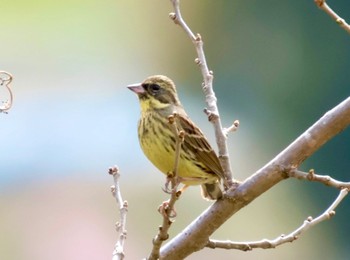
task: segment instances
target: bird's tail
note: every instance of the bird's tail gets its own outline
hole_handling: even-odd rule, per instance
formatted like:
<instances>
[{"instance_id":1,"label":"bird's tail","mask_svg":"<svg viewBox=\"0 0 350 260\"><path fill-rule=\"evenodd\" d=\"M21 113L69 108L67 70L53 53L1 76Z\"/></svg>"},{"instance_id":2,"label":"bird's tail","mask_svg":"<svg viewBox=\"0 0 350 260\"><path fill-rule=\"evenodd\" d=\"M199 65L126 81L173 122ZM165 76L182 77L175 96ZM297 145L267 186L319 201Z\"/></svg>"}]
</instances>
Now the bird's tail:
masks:
<instances>
[{"instance_id":1,"label":"bird's tail","mask_svg":"<svg viewBox=\"0 0 350 260\"><path fill-rule=\"evenodd\" d=\"M205 199L210 200L217 200L221 198L222 198L223 194L219 182L215 182L217 183L206 183L201 185L202 195Z\"/></svg>"}]
</instances>

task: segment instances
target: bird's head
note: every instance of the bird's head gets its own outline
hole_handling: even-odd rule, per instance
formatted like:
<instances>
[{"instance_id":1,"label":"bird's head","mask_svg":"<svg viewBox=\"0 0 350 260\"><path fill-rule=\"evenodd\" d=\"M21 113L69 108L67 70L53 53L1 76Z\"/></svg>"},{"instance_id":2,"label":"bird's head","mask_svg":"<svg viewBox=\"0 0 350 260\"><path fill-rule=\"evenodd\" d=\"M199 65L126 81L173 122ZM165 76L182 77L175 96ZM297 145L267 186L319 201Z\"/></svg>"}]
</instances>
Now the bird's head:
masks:
<instances>
[{"instance_id":1,"label":"bird's head","mask_svg":"<svg viewBox=\"0 0 350 260\"><path fill-rule=\"evenodd\" d=\"M141 83L134 84L127 87L138 95L139 100L141 105L142 112L155 109L162 109L171 108L175 106L182 106L178 98L175 85L173 81L167 77L162 75L155 75L147 78Z\"/></svg>"}]
</instances>

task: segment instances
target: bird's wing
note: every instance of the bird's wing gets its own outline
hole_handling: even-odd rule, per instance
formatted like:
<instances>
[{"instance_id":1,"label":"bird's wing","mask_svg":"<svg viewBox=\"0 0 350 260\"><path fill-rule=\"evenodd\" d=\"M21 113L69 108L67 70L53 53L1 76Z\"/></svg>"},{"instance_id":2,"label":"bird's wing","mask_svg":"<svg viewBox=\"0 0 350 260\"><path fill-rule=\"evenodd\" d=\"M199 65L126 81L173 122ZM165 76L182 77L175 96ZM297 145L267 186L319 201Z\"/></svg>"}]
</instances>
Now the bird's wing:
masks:
<instances>
[{"instance_id":1,"label":"bird's wing","mask_svg":"<svg viewBox=\"0 0 350 260\"><path fill-rule=\"evenodd\" d=\"M188 117L178 114L177 117L178 118L177 122L181 125L178 126L183 129L185 133L183 147L183 149L188 149L194 154L196 158L195 158L208 173L213 173L217 175L224 180L224 173L218 158L216 154L210 145L202 132Z\"/></svg>"}]
</instances>

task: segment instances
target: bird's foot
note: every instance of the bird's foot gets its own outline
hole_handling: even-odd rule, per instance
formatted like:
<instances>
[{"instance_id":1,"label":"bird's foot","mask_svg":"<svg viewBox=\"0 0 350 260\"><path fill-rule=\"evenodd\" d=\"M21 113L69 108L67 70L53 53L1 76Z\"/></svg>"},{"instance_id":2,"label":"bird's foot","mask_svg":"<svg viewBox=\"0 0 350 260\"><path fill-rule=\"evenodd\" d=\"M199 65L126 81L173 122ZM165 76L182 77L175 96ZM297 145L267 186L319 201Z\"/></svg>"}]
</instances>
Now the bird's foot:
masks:
<instances>
[{"instance_id":1,"label":"bird's foot","mask_svg":"<svg viewBox=\"0 0 350 260\"><path fill-rule=\"evenodd\" d=\"M168 220L174 219L177 215L177 213L174 207L173 206L170 210L169 204L169 200L165 201L158 207L158 212L165 218L170 219Z\"/></svg>"}]
</instances>

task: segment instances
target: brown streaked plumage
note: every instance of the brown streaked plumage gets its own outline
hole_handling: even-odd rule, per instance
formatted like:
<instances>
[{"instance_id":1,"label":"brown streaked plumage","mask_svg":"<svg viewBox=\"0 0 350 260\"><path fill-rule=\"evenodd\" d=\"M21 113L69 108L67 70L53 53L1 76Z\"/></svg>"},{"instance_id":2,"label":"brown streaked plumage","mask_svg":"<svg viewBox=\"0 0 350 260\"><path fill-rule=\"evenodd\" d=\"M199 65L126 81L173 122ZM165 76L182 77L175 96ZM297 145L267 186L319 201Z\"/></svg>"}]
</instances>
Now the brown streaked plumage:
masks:
<instances>
[{"instance_id":1,"label":"brown streaked plumage","mask_svg":"<svg viewBox=\"0 0 350 260\"><path fill-rule=\"evenodd\" d=\"M178 175L181 179L181 182L186 185L201 185L202 189L202 193L205 198L214 200L222 197L222 192L220 186L220 180L223 179L223 170L216 154L211 147L200 129L190 120L185 111L178 98L174 82L166 76L158 75L147 77L142 83L128 86L128 88L137 94L140 102L141 110L141 115L138 126L138 135L141 147L144 153L147 157L159 170L165 174L173 170L175 157L175 149L176 139L168 121L168 116L177 113L176 122L178 127L185 132L184 141L181 146L180 157L178 168Z\"/></svg>"}]
</instances>

